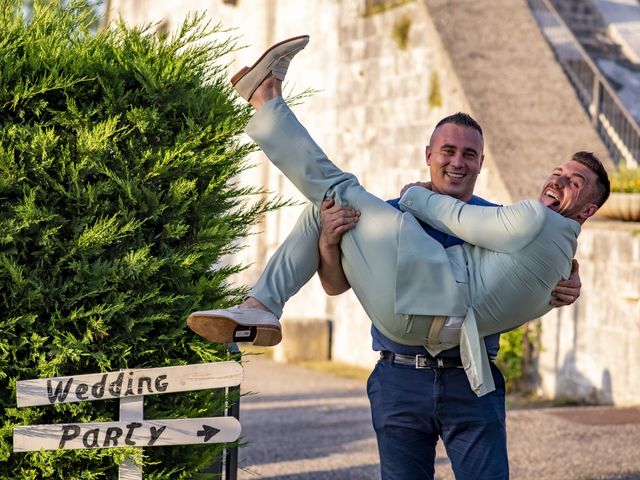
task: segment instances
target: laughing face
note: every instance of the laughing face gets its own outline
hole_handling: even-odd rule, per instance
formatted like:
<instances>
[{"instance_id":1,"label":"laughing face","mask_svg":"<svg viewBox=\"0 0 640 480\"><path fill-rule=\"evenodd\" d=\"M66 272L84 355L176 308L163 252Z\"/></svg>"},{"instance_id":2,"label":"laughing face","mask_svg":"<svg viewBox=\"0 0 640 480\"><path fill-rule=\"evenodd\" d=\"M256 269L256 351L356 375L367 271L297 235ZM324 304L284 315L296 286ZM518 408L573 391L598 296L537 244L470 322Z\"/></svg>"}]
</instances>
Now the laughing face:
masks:
<instances>
[{"instance_id":1,"label":"laughing face","mask_svg":"<svg viewBox=\"0 0 640 480\"><path fill-rule=\"evenodd\" d=\"M449 123L440 126L434 132L431 138L430 143L426 150L426 159L429 166L432 185L433 190L439 193L448 195L467 202L472 196L475 183L483 162L483 137L478 131L470 127L465 127Z\"/></svg>"},{"instance_id":2,"label":"laughing face","mask_svg":"<svg viewBox=\"0 0 640 480\"><path fill-rule=\"evenodd\" d=\"M538 200L552 210L564 216L575 220L581 223L594 214L598 207L594 202L596 193L598 177L590 168L576 161L569 161L555 168L551 175L546 181Z\"/></svg>"}]
</instances>

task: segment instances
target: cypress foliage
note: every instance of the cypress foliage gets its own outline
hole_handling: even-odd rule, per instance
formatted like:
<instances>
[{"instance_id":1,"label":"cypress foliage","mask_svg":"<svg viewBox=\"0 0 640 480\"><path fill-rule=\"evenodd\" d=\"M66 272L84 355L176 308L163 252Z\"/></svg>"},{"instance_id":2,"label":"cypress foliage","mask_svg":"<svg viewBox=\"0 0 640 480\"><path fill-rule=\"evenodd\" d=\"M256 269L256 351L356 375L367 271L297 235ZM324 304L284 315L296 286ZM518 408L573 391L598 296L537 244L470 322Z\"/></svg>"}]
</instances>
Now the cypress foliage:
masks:
<instances>
[{"instance_id":1,"label":"cypress foliage","mask_svg":"<svg viewBox=\"0 0 640 480\"><path fill-rule=\"evenodd\" d=\"M207 35L222 31L193 17L172 37L157 38L148 28L129 28L122 25L92 34L90 28L95 16L85 1L36 1L30 21L22 18L20 0L0 0L0 416L0 479L117 479L117 463L124 456L120 449L74 450L13 454L12 445L13 425L23 425L117 420L118 401L100 401L16 409L16 380L226 360L224 351L201 340L184 326L187 314L195 309L221 307L237 300L245 291L229 284L228 277L242 268L236 265L211 268L222 256L236 251L236 243L265 211L280 205L246 197L262 192L240 187L232 180L247 166L246 157L253 147L237 141L249 117L249 109L236 103L224 72L223 56L235 47L232 41L210 42ZM145 479L189 478L213 461L217 450L209 446L146 448ZM205 391L146 397L145 418L174 418L219 415L224 401L219 392Z\"/></svg>"}]
</instances>

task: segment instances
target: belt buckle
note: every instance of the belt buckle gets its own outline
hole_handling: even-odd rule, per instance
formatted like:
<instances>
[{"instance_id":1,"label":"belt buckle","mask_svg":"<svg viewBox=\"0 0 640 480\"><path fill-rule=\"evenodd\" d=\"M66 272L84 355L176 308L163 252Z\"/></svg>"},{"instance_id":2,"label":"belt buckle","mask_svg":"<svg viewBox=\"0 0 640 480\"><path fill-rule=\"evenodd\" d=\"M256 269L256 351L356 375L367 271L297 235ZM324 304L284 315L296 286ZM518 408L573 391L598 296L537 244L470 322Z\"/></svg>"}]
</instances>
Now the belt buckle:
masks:
<instances>
[{"instance_id":1,"label":"belt buckle","mask_svg":"<svg viewBox=\"0 0 640 480\"><path fill-rule=\"evenodd\" d=\"M435 359L437 362L437 367L440 368L444 368L444 360L441 358L437 358Z\"/></svg>"},{"instance_id":2,"label":"belt buckle","mask_svg":"<svg viewBox=\"0 0 640 480\"><path fill-rule=\"evenodd\" d=\"M425 369L429 368L426 355L419 355L421 354L415 356L415 368L418 369Z\"/></svg>"}]
</instances>

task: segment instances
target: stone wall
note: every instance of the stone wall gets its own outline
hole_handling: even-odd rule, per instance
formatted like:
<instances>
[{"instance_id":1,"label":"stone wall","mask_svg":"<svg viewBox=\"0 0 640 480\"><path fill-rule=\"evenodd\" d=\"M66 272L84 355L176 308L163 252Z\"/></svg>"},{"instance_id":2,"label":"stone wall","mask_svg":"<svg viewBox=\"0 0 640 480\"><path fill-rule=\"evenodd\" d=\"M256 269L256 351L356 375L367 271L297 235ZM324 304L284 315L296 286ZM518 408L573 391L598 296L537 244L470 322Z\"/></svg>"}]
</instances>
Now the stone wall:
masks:
<instances>
[{"instance_id":1,"label":"stone wall","mask_svg":"<svg viewBox=\"0 0 640 480\"><path fill-rule=\"evenodd\" d=\"M640 401L640 223L631 223L595 220L586 223L581 234L579 248L576 256L581 264L580 272L583 284L583 291L580 298L573 306L555 310L546 315L542 322L542 348L538 361L540 391L544 396L563 400L622 405L638 405Z\"/></svg>"}]
</instances>

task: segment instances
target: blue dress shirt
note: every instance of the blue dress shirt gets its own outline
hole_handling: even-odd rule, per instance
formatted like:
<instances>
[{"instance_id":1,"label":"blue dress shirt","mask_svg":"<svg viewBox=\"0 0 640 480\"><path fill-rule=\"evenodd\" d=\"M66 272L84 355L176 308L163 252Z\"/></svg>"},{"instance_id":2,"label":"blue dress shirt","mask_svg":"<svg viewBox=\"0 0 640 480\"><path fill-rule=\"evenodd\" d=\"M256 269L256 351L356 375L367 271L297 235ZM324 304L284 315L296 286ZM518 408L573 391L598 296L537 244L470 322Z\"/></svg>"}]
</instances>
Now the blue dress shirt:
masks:
<instances>
[{"instance_id":1,"label":"blue dress shirt","mask_svg":"<svg viewBox=\"0 0 640 480\"><path fill-rule=\"evenodd\" d=\"M389 339L382 334L373 324L371 328L372 342L372 347L374 351L389 351L400 354L409 355L426 354L424 347L411 346L400 344ZM418 220L425 232L440 243L446 248L464 243L461 239L441 232L433 228L429 225ZM491 359L496 357L499 349L499 333L485 337L485 341L488 355ZM474 195L468 202L470 204L484 206L499 206ZM442 357L459 357L460 353L459 348L457 347L442 352L437 356ZM387 201L392 206L399 210L399 198Z\"/></svg>"}]
</instances>

